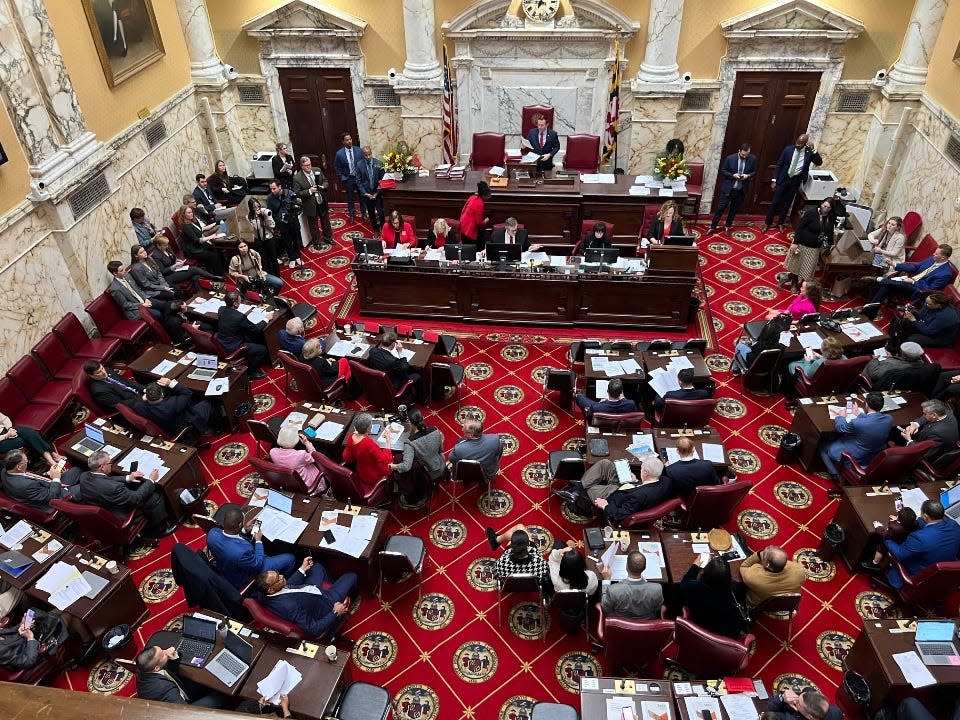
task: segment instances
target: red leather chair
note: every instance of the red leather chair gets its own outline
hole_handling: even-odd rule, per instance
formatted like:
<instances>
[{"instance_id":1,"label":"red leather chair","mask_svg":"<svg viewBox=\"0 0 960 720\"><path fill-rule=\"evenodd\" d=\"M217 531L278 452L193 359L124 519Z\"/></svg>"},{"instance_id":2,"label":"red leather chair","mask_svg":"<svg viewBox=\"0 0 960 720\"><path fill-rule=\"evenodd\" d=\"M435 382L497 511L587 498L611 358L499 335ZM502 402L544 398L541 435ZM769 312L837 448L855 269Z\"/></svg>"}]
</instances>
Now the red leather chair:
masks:
<instances>
[{"instance_id":1,"label":"red leather chair","mask_svg":"<svg viewBox=\"0 0 960 720\"><path fill-rule=\"evenodd\" d=\"M916 242L916 238L922 225L922 218L920 214L915 211L909 211L903 218L902 230L906 238L908 248Z\"/></svg>"},{"instance_id":2,"label":"red leather chair","mask_svg":"<svg viewBox=\"0 0 960 720\"><path fill-rule=\"evenodd\" d=\"M4 493L0 491L0 508L43 527L56 528L58 524L59 514L55 509L45 512L33 506L15 500Z\"/></svg>"},{"instance_id":3,"label":"red leather chair","mask_svg":"<svg viewBox=\"0 0 960 720\"><path fill-rule=\"evenodd\" d=\"M356 361L348 359L353 376L360 384L363 394L373 407L396 411L399 405L405 403L407 399L413 396L415 390L413 380L408 380L400 389L395 389L385 372L370 368Z\"/></svg>"},{"instance_id":4,"label":"red leather chair","mask_svg":"<svg viewBox=\"0 0 960 720\"><path fill-rule=\"evenodd\" d=\"M625 670L636 671L636 677L657 677L651 670L673 639L675 628L674 621L665 619L645 620L614 616L606 616L600 603L596 603L597 620L595 630L596 641L604 647L607 674L618 676Z\"/></svg>"},{"instance_id":5,"label":"red leather chair","mask_svg":"<svg viewBox=\"0 0 960 720\"><path fill-rule=\"evenodd\" d=\"M370 506L388 505L392 500L392 480L388 477L381 479L368 493L364 494L352 470L319 453L315 453L314 457L327 481L327 485L334 497L339 500L346 502L359 502L363 505Z\"/></svg>"},{"instance_id":6,"label":"red leather chair","mask_svg":"<svg viewBox=\"0 0 960 720\"><path fill-rule=\"evenodd\" d=\"M73 356L81 358L96 359L106 363L120 350L121 341L115 338L89 337L79 320L73 313L67 313L53 328L53 332L58 335Z\"/></svg>"},{"instance_id":7,"label":"red leather chair","mask_svg":"<svg viewBox=\"0 0 960 720\"><path fill-rule=\"evenodd\" d=\"M686 184L687 197L683 202L683 209L686 214L691 214L695 216L699 213L699 208L701 200L704 171L704 163L700 161L692 161L687 163L688 167L688 172Z\"/></svg>"},{"instance_id":8,"label":"red leather chair","mask_svg":"<svg viewBox=\"0 0 960 720\"><path fill-rule=\"evenodd\" d=\"M319 374L308 364L296 359L293 355L286 351L281 350L278 355L286 372L287 382L287 391L291 389L290 380L296 381L296 391L309 401L317 401L327 404L331 403L345 396L347 388L347 384L343 379L338 377L328 386L323 385Z\"/></svg>"},{"instance_id":9,"label":"red leather chair","mask_svg":"<svg viewBox=\"0 0 960 720\"><path fill-rule=\"evenodd\" d=\"M83 655L85 649L78 636L70 634L57 648L52 654L41 653L36 663L31 667L14 669L0 668L0 682L37 686L45 683L66 670L76 666L79 658Z\"/></svg>"},{"instance_id":10,"label":"red leather chair","mask_svg":"<svg viewBox=\"0 0 960 720\"><path fill-rule=\"evenodd\" d=\"M755 636L749 633L741 640L736 640L709 632L683 617L677 617L675 629L675 640L677 647L677 656L673 662L684 670L698 677L704 678L742 675L748 666L751 649L755 642Z\"/></svg>"},{"instance_id":11,"label":"red leather chair","mask_svg":"<svg viewBox=\"0 0 960 720\"><path fill-rule=\"evenodd\" d=\"M645 419L645 414L641 411L629 413L610 413L594 412L591 419L591 425L602 430L609 430L613 432L622 432L630 430L637 430L641 428Z\"/></svg>"},{"instance_id":12,"label":"red leather chair","mask_svg":"<svg viewBox=\"0 0 960 720\"><path fill-rule=\"evenodd\" d=\"M0 381L0 410L9 417L14 425L23 425L44 434L53 426L62 413L62 409L57 405L33 401L25 396L9 377L2 377Z\"/></svg>"},{"instance_id":13,"label":"red leather chair","mask_svg":"<svg viewBox=\"0 0 960 720\"><path fill-rule=\"evenodd\" d=\"M296 471L274 463L267 459L262 459L255 457L251 457L247 460L258 472L270 488L285 492L292 492L310 495L318 494L321 483L321 475L318 476L312 485L307 485L303 477ZM314 453L315 458L321 453Z\"/></svg>"},{"instance_id":14,"label":"red leather chair","mask_svg":"<svg viewBox=\"0 0 960 720\"><path fill-rule=\"evenodd\" d=\"M471 166L473 170L484 171L493 166L503 166L505 154L505 135L501 133L487 132L481 133L474 133L471 156Z\"/></svg>"},{"instance_id":15,"label":"red leather chair","mask_svg":"<svg viewBox=\"0 0 960 720\"><path fill-rule=\"evenodd\" d=\"M172 346L176 344L171 337L162 323L153 316L146 307L140 305L139 310L140 318L147 324L155 339L158 343Z\"/></svg>"},{"instance_id":16,"label":"red leather chair","mask_svg":"<svg viewBox=\"0 0 960 720\"><path fill-rule=\"evenodd\" d=\"M94 399L89 389L89 378L81 368L75 375L71 385L72 391L79 401L84 406L95 416L109 418L113 418L118 414L114 411L111 411L99 405Z\"/></svg>"},{"instance_id":17,"label":"red leather chair","mask_svg":"<svg viewBox=\"0 0 960 720\"><path fill-rule=\"evenodd\" d=\"M227 352L213 334L202 330L189 323L185 323L183 327L191 339L197 352L216 356L221 360L228 362L235 362L245 356L246 348L246 344L242 345L231 353Z\"/></svg>"},{"instance_id":18,"label":"red leather chair","mask_svg":"<svg viewBox=\"0 0 960 720\"><path fill-rule=\"evenodd\" d=\"M914 470L914 479L918 482L948 482L956 478L960 472L960 448L943 453L933 462L924 458Z\"/></svg>"},{"instance_id":19,"label":"red leather chair","mask_svg":"<svg viewBox=\"0 0 960 720\"><path fill-rule=\"evenodd\" d=\"M31 354L39 361L48 377L54 380L70 382L76 371L82 367L87 358L75 357L56 333L50 331L31 349Z\"/></svg>"},{"instance_id":20,"label":"red leather chair","mask_svg":"<svg viewBox=\"0 0 960 720\"><path fill-rule=\"evenodd\" d=\"M43 367L33 355L25 355L12 366L6 375L31 403L39 403L56 406L61 413L65 410L73 399L72 391L70 382L56 381L50 379Z\"/></svg>"},{"instance_id":21,"label":"red leather chair","mask_svg":"<svg viewBox=\"0 0 960 720\"><path fill-rule=\"evenodd\" d=\"M893 479L906 478L921 461L925 453L936 444L931 440L925 440L901 447L897 446L889 447L878 453L866 467L861 466L849 453L843 452L841 456L840 476L843 482L856 486L886 485Z\"/></svg>"},{"instance_id":22,"label":"red leather chair","mask_svg":"<svg viewBox=\"0 0 960 720\"><path fill-rule=\"evenodd\" d=\"M147 522L146 517L140 515L136 509L131 510L125 517L119 518L103 507L66 500L52 499L49 504L58 511L75 522L79 535L84 541L80 543L85 547L117 548L121 550L131 544L141 533Z\"/></svg>"},{"instance_id":23,"label":"red leather chair","mask_svg":"<svg viewBox=\"0 0 960 720\"><path fill-rule=\"evenodd\" d=\"M113 298L105 291L86 306L85 310L90 316L102 337L107 338L114 338L126 343L137 343L144 339L149 328L141 319L127 319L123 317Z\"/></svg>"},{"instance_id":24,"label":"red leather chair","mask_svg":"<svg viewBox=\"0 0 960 720\"><path fill-rule=\"evenodd\" d=\"M679 498L672 498L648 509L634 513L619 522L610 523L622 529L631 530L637 530L648 529L654 526L657 521L677 510L682 506L682 500Z\"/></svg>"},{"instance_id":25,"label":"red leather chair","mask_svg":"<svg viewBox=\"0 0 960 720\"><path fill-rule=\"evenodd\" d=\"M449 227L454 230L455 237L458 243L461 243L460 227L460 223L459 219L445 217L444 219ZM445 240L444 238L436 238L437 247L441 247ZM432 230L435 223L438 218L431 218L430 223L430 230Z\"/></svg>"},{"instance_id":26,"label":"red leather chair","mask_svg":"<svg viewBox=\"0 0 960 720\"><path fill-rule=\"evenodd\" d=\"M654 424L660 427L681 428L701 428L708 425L718 401L714 398L691 400L682 400L666 398L663 409L655 411Z\"/></svg>"},{"instance_id":27,"label":"red leather chair","mask_svg":"<svg viewBox=\"0 0 960 720\"><path fill-rule=\"evenodd\" d=\"M770 348L760 352L741 377L741 398L744 390L749 390L755 394L767 396L774 395L780 377L778 367L784 351L780 348Z\"/></svg>"},{"instance_id":28,"label":"red leather chair","mask_svg":"<svg viewBox=\"0 0 960 720\"><path fill-rule=\"evenodd\" d=\"M171 442L185 443L199 435L196 430L190 426L183 429L175 436L171 436L155 423L132 410L129 406L117 404L117 411L127 425L144 434L162 438Z\"/></svg>"},{"instance_id":29,"label":"red leather chair","mask_svg":"<svg viewBox=\"0 0 960 720\"><path fill-rule=\"evenodd\" d=\"M563 166L564 170L578 171L584 173L596 173L599 167L600 137L596 135L582 134L575 134L567 136L566 148L563 160Z\"/></svg>"},{"instance_id":30,"label":"red leather chair","mask_svg":"<svg viewBox=\"0 0 960 720\"><path fill-rule=\"evenodd\" d=\"M739 480L735 482L718 485L697 487L681 509L681 527L687 530L721 527L729 521L733 513L752 488L752 482L748 480Z\"/></svg>"},{"instance_id":31,"label":"red leather chair","mask_svg":"<svg viewBox=\"0 0 960 720\"><path fill-rule=\"evenodd\" d=\"M538 114L542 114L546 120L548 128L553 129L555 112L554 108L550 106L538 105L522 106L521 115L521 125L520 132L524 139L528 135L530 130L536 127L534 116Z\"/></svg>"},{"instance_id":32,"label":"red leather chair","mask_svg":"<svg viewBox=\"0 0 960 720\"><path fill-rule=\"evenodd\" d=\"M795 373L795 388L799 397L806 397L819 396L846 392L854 388L862 371L871 358L870 356L860 356L847 359L825 360L809 379L798 367Z\"/></svg>"},{"instance_id":33,"label":"red leather chair","mask_svg":"<svg viewBox=\"0 0 960 720\"><path fill-rule=\"evenodd\" d=\"M298 639L305 640L320 641L331 638L332 633L328 632L318 637L312 636L298 625L281 617L270 610L255 597L245 596L243 600L244 607L250 612L254 622L263 629ZM343 603L349 608L353 602L349 596Z\"/></svg>"},{"instance_id":34,"label":"red leather chair","mask_svg":"<svg viewBox=\"0 0 960 720\"><path fill-rule=\"evenodd\" d=\"M903 588L894 590L900 602L908 606L925 610L929 606L935 610L940 608L950 596L954 594L960 585L960 560L939 562L925 568L915 575L910 575L892 555L889 560L899 571L904 580Z\"/></svg>"},{"instance_id":35,"label":"red leather chair","mask_svg":"<svg viewBox=\"0 0 960 720\"><path fill-rule=\"evenodd\" d=\"M913 262L919 262L932 256L939 244L930 233L927 233L913 249L907 257L908 261Z\"/></svg>"}]
</instances>

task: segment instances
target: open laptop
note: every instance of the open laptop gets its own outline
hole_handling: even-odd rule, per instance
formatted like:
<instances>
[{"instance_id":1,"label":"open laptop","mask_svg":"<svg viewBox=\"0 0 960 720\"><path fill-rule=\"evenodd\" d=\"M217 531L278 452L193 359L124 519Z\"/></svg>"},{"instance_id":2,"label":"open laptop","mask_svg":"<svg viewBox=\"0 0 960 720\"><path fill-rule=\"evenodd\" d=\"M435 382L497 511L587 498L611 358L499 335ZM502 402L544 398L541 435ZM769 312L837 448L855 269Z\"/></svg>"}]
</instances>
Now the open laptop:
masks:
<instances>
[{"instance_id":1,"label":"open laptop","mask_svg":"<svg viewBox=\"0 0 960 720\"><path fill-rule=\"evenodd\" d=\"M225 638L225 648L218 653L205 667L226 686L231 687L247 672L252 661L252 645L233 632L228 632Z\"/></svg>"},{"instance_id":2,"label":"open laptop","mask_svg":"<svg viewBox=\"0 0 960 720\"><path fill-rule=\"evenodd\" d=\"M177 648L179 655L189 663L194 658L201 658L205 660L210 654L215 646L217 623L212 621L184 614L180 641Z\"/></svg>"},{"instance_id":3,"label":"open laptop","mask_svg":"<svg viewBox=\"0 0 960 720\"><path fill-rule=\"evenodd\" d=\"M336 327L334 326L326 337L321 340L321 346L322 352L327 353L340 339Z\"/></svg>"},{"instance_id":4,"label":"open laptop","mask_svg":"<svg viewBox=\"0 0 960 720\"><path fill-rule=\"evenodd\" d=\"M218 358L214 355L210 355L198 354L194 361L195 369L186 377L196 380L209 380L214 378L218 371Z\"/></svg>"},{"instance_id":5,"label":"open laptop","mask_svg":"<svg viewBox=\"0 0 960 720\"><path fill-rule=\"evenodd\" d=\"M941 495L940 501L944 508L947 516L956 522L960 524L960 483L945 491Z\"/></svg>"},{"instance_id":6,"label":"open laptop","mask_svg":"<svg viewBox=\"0 0 960 720\"><path fill-rule=\"evenodd\" d=\"M925 665L933 666L946 665L955 665L960 663L960 655L953 640L955 629L955 622L951 620L919 620L917 624L915 643L919 656Z\"/></svg>"},{"instance_id":7,"label":"open laptop","mask_svg":"<svg viewBox=\"0 0 960 720\"><path fill-rule=\"evenodd\" d=\"M286 514L290 514L292 510L292 498L284 494L269 488L266 504L271 507Z\"/></svg>"},{"instance_id":8,"label":"open laptop","mask_svg":"<svg viewBox=\"0 0 960 720\"><path fill-rule=\"evenodd\" d=\"M84 423L84 429L85 437L76 444L74 448L88 457L94 453L99 451L106 445L102 429L90 423Z\"/></svg>"}]
</instances>

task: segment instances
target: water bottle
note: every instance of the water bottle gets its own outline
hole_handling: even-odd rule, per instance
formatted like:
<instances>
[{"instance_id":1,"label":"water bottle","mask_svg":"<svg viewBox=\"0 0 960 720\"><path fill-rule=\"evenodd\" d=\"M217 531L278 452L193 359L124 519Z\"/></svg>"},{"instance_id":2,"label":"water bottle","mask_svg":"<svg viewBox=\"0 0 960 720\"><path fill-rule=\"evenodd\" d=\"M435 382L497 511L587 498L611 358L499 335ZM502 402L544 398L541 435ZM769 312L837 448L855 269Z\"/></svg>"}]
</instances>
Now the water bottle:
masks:
<instances>
[{"instance_id":1,"label":"water bottle","mask_svg":"<svg viewBox=\"0 0 960 720\"><path fill-rule=\"evenodd\" d=\"M225 221L221 219L219 227L219 231L222 235L226 235L227 233L227 225Z\"/></svg>"}]
</instances>

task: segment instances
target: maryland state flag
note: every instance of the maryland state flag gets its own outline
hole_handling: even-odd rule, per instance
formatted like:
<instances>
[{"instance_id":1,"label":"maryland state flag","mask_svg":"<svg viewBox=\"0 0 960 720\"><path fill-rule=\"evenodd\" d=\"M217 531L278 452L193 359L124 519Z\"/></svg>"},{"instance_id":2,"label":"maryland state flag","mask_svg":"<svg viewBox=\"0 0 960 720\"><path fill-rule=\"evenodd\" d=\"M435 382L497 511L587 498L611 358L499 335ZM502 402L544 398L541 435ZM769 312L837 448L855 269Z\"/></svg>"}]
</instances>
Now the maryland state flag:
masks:
<instances>
[{"instance_id":1,"label":"maryland state flag","mask_svg":"<svg viewBox=\"0 0 960 720\"><path fill-rule=\"evenodd\" d=\"M619 97L621 81L620 55L621 51L621 42L619 34L615 39L614 56L614 63L610 82L608 111L606 118L604 145L601 155L601 163L611 162L616 153L619 124Z\"/></svg>"}]
</instances>

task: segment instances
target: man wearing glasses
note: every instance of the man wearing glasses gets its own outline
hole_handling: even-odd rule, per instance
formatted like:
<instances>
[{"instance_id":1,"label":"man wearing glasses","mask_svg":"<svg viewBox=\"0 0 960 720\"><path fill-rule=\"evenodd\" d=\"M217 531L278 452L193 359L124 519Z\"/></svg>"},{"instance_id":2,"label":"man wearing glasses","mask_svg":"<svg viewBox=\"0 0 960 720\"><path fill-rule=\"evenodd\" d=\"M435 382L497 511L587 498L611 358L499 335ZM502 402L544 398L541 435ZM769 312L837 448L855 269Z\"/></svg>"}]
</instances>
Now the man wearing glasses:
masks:
<instances>
[{"instance_id":1,"label":"man wearing glasses","mask_svg":"<svg viewBox=\"0 0 960 720\"><path fill-rule=\"evenodd\" d=\"M357 594L357 574L347 572L325 589L323 585L331 580L323 566L314 562L313 558L308 556L297 571L287 578L272 569L257 575L256 587L263 595L261 602L271 611L283 618L298 625L310 636L317 637L335 632L343 617L349 612L350 604L348 598Z\"/></svg>"}]
</instances>

